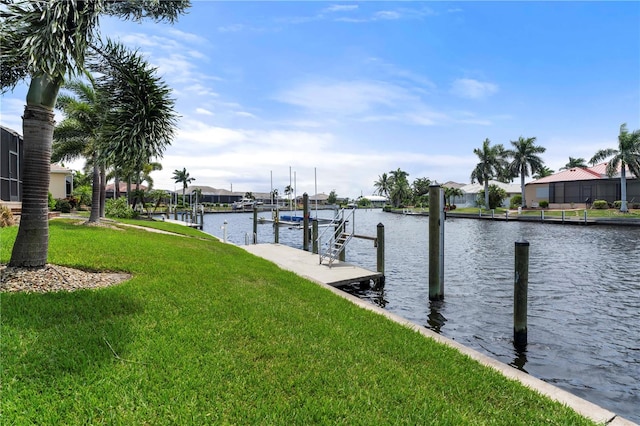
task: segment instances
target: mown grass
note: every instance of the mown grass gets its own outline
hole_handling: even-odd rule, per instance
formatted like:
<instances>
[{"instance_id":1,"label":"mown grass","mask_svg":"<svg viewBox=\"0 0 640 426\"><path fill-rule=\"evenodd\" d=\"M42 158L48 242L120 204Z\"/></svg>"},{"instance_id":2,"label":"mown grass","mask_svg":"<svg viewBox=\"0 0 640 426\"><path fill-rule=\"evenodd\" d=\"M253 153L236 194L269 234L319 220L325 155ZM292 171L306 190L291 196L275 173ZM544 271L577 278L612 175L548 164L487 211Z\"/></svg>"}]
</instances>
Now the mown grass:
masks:
<instances>
[{"instance_id":1,"label":"mown grass","mask_svg":"<svg viewBox=\"0 0 640 426\"><path fill-rule=\"evenodd\" d=\"M456 352L380 316L360 308L322 288L236 247L204 239L153 233L142 230L79 226L73 221L60 219L50 222L50 262L78 268L127 271L135 275L131 281L106 289L44 294L1 294L1 424L6 425L39 424L154 424L263 424L285 425L332 424L367 425L390 424L495 424L514 425L547 424L578 425L591 423L565 407L539 395ZM7 263L16 232L16 227L0 229L0 261ZM175 231L185 231L177 225L162 224Z\"/></svg>"}]
</instances>

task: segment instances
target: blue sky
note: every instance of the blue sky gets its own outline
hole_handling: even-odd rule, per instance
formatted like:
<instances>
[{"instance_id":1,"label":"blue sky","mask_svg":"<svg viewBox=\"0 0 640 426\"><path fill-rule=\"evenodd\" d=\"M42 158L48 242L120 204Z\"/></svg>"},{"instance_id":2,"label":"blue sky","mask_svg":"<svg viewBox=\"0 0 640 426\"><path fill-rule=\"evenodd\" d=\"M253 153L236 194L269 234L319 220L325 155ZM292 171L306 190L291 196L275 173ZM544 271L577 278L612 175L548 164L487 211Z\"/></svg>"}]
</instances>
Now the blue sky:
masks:
<instances>
[{"instance_id":1,"label":"blue sky","mask_svg":"<svg viewBox=\"0 0 640 426\"><path fill-rule=\"evenodd\" d=\"M289 167L295 172L297 193L314 193L314 169L317 173L318 192L336 191L340 196L356 197L373 193L375 180L382 173L401 168L409 173L409 180L424 177L443 183L450 180L466 184L477 159L473 152L486 139L508 146L520 136L537 138L537 143L548 149L542 156L548 167L558 171L571 156L589 159L600 148L616 147L619 125L626 122L631 130L640 129L640 2L219 2L195 0L189 13L173 25L101 19L101 33L140 50L171 86L180 118L177 136L162 158L163 171L154 172L155 188L174 189L172 171L185 167L197 184L242 191L269 192L271 172L274 186L282 193L289 180ZM1 123L20 132L26 85L2 96ZM77 169L82 163L66 164Z\"/></svg>"}]
</instances>

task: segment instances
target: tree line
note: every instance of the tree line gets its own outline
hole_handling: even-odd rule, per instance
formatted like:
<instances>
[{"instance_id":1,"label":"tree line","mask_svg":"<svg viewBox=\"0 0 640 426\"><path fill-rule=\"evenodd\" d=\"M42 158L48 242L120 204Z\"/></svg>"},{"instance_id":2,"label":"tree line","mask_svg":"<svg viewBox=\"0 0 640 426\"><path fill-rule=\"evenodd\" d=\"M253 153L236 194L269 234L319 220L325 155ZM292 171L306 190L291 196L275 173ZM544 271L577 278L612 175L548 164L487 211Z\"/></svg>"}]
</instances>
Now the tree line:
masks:
<instances>
[{"instance_id":1,"label":"tree line","mask_svg":"<svg viewBox=\"0 0 640 426\"><path fill-rule=\"evenodd\" d=\"M551 175L555 172L546 166L540 156L547 149L536 144L536 137L521 137L511 142L511 148L507 149L501 144L492 144L487 137L480 148L474 148L473 153L477 156L478 162L470 174L471 183L477 182L483 185L484 206L491 207L490 198L491 191L489 181L494 180L505 183L512 182L515 178L520 177L522 207L527 207L525 195L525 178L531 176L536 180ZM626 124L621 124L618 139L618 147L598 150L588 162L593 165L609 158L605 172L610 178L620 172L621 190L621 212L628 212L626 176L627 168L640 180L640 130L628 131ZM428 200L428 187L432 182L427 178L420 178L409 184L408 173L399 169L380 175L374 183L375 193L389 198L391 204L396 208L407 204L420 205ZM577 167L588 168L586 159L569 157L569 161L559 170L566 170ZM462 195L460 191L453 188L445 188L445 196L448 200L452 197Z\"/></svg>"}]
</instances>

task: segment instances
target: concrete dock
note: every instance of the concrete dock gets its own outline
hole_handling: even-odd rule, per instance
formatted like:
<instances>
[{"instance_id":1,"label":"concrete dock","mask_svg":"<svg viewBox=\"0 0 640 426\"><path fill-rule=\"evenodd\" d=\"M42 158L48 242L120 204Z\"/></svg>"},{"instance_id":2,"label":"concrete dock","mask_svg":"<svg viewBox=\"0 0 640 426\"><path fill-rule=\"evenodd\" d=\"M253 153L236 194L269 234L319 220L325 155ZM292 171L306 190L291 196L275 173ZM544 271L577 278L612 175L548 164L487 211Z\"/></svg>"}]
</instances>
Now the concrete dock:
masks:
<instances>
[{"instance_id":1,"label":"concrete dock","mask_svg":"<svg viewBox=\"0 0 640 426\"><path fill-rule=\"evenodd\" d=\"M241 247L251 253L268 260L276 264L283 269L291 271L310 280L335 287L349 284L359 282L379 281L383 276L383 274L362 268L343 262L335 261L331 267L326 264L319 264L319 255L284 245L278 244L257 244L253 245L246 245Z\"/></svg>"}]
</instances>

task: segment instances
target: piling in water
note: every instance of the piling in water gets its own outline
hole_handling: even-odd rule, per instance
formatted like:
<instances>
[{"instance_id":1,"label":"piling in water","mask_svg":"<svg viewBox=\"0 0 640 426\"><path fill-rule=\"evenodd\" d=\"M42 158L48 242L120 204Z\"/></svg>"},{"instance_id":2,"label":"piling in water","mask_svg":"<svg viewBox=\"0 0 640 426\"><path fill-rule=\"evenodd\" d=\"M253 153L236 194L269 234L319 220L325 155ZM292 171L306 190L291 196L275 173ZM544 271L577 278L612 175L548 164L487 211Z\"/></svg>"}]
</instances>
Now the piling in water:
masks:
<instances>
[{"instance_id":1,"label":"piling in water","mask_svg":"<svg viewBox=\"0 0 640 426\"><path fill-rule=\"evenodd\" d=\"M381 222L377 226L377 237L376 241L377 247L377 271L383 275L379 280L378 285L383 285L385 280L384 274L385 272L385 247L384 230L384 226Z\"/></svg>"},{"instance_id":2,"label":"piling in water","mask_svg":"<svg viewBox=\"0 0 640 426\"><path fill-rule=\"evenodd\" d=\"M318 221L319 220L315 219L312 222L312 253L314 254L318 254L318 240L319 236L318 225Z\"/></svg>"},{"instance_id":3,"label":"piling in water","mask_svg":"<svg viewBox=\"0 0 640 426\"><path fill-rule=\"evenodd\" d=\"M258 224L257 207L254 203L253 210L253 244L257 244L257 226Z\"/></svg>"},{"instance_id":4,"label":"piling in water","mask_svg":"<svg viewBox=\"0 0 640 426\"><path fill-rule=\"evenodd\" d=\"M527 304L528 282L529 258L529 242L525 241L515 242L514 302L514 346L518 349L523 349L527 344Z\"/></svg>"},{"instance_id":5,"label":"piling in water","mask_svg":"<svg viewBox=\"0 0 640 426\"><path fill-rule=\"evenodd\" d=\"M429 300L439 300L443 299L443 295L441 283L441 273L440 269L441 249L440 233L442 222L440 213L441 207L440 185L435 184L429 187L429 244L428 248L429 252L428 256L429 260Z\"/></svg>"},{"instance_id":6,"label":"piling in water","mask_svg":"<svg viewBox=\"0 0 640 426\"><path fill-rule=\"evenodd\" d=\"M308 234L309 226L309 203L308 194L305 192L303 195L303 251L309 251L309 232Z\"/></svg>"}]
</instances>

